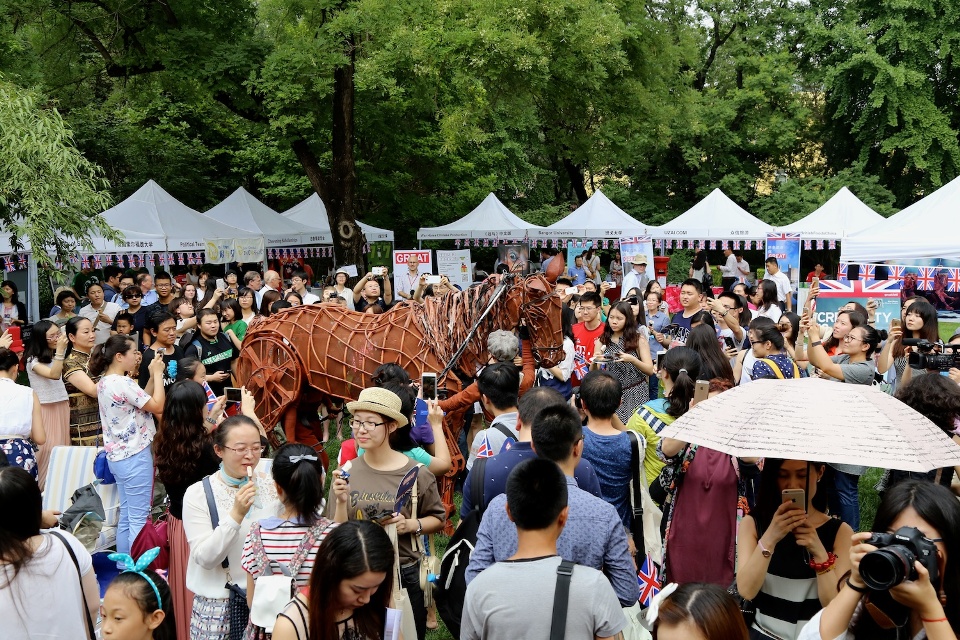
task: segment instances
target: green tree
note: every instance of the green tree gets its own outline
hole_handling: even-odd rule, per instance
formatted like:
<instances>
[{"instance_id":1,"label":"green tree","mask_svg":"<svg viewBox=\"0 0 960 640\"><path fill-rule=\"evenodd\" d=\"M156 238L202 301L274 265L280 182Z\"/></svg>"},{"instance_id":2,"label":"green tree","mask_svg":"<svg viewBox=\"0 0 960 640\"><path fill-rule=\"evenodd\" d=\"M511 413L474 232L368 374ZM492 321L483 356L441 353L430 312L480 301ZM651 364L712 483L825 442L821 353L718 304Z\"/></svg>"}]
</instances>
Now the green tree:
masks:
<instances>
[{"instance_id":1,"label":"green tree","mask_svg":"<svg viewBox=\"0 0 960 640\"><path fill-rule=\"evenodd\" d=\"M107 184L99 167L89 161L75 148L71 132L56 109L41 106L36 95L0 77L0 221L8 232L13 248L22 248L27 241L41 268L53 269L53 261L47 251L62 258L79 245L88 246L95 235L116 240L117 236L98 214L110 206Z\"/></svg>"}]
</instances>

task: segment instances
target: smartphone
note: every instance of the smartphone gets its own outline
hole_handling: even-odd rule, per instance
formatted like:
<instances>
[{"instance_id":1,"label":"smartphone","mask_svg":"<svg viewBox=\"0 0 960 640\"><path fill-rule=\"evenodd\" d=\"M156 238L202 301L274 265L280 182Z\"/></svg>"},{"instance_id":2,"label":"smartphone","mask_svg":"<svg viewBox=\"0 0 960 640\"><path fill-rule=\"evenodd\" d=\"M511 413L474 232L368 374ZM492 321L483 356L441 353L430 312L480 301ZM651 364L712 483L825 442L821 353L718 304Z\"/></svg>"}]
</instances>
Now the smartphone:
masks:
<instances>
[{"instance_id":1,"label":"smartphone","mask_svg":"<svg viewBox=\"0 0 960 640\"><path fill-rule=\"evenodd\" d=\"M421 377L421 384L422 398L425 400L437 400L437 373L424 373Z\"/></svg>"},{"instance_id":2,"label":"smartphone","mask_svg":"<svg viewBox=\"0 0 960 640\"><path fill-rule=\"evenodd\" d=\"M819 285L819 277L814 276L811 280L811 287L818 287Z\"/></svg>"},{"instance_id":3,"label":"smartphone","mask_svg":"<svg viewBox=\"0 0 960 640\"><path fill-rule=\"evenodd\" d=\"M899 328L901 327L901 323L900 319L895 318L890 320L890 327L891 329L895 328Z\"/></svg>"},{"instance_id":4,"label":"smartphone","mask_svg":"<svg viewBox=\"0 0 960 640\"><path fill-rule=\"evenodd\" d=\"M387 272L386 267L373 267L372 272L373 276L385 276Z\"/></svg>"},{"instance_id":5,"label":"smartphone","mask_svg":"<svg viewBox=\"0 0 960 640\"><path fill-rule=\"evenodd\" d=\"M567 287L564 291L565 296L566 295L574 295L578 293L578 288L576 287Z\"/></svg>"},{"instance_id":6,"label":"smartphone","mask_svg":"<svg viewBox=\"0 0 960 640\"><path fill-rule=\"evenodd\" d=\"M226 403L225 410L225 414L229 416L237 415L239 412L242 399L240 388L226 387L225 390Z\"/></svg>"},{"instance_id":7,"label":"smartphone","mask_svg":"<svg viewBox=\"0 0 960 640\"><path fill-rule=\"evenodd\" d=\"M806 508L805 493L804 489L787 489L782 491L782 502L792 501L797 506L804 509Z\"/></svg>"},{"instance_id":8,"label":"smartphone","mask_svg":"<svg viewBox=\"0 0 960 640\"><path fill-rule=\"evenodd\" d=\"M656 369L659 371L662 367L662 362L666 352L665 350L657 353L656 358Z\"/></svg>"},{"instance_id":9,"label":"smartphone","mask_svg":"<svg viewBox=\"0 0 960 640\"><path fill-rule=\"evenodd\" d=\"M438 275L427 275L425 280L426 284L440 284L442 280L442 276Z\"/></svg>"},{"instance_id":10,"label":"smartphone","mask_svg":"<svg viewBox=\"0 0 960 640\"><path fill-rule=\"evenodd\" d=\"M732 337L727 336L723 336L723 340L725 345L727 349L736 349L737 347L736 343Z\"/></svg>"},{"instance_id":11,"label":"smartphone","mask_svg":"<svg viewBox=\"0 0 960 640\"><path fill-rule=\"evenodd\" d=\"M697 380L695 384L694 402L698 403L707 399L709 395L709 381L701 380Z\"/></svg>"}]
</instances>

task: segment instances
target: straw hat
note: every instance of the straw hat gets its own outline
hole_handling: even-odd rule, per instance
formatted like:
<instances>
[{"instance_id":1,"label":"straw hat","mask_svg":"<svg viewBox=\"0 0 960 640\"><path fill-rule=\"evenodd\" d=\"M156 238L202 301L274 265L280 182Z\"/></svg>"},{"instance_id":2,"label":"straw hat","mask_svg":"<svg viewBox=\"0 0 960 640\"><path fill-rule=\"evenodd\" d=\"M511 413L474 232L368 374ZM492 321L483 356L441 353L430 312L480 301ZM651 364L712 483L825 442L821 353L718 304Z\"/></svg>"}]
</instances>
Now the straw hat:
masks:
<instances>
[{"instance_id":1,"label":"straw hat","mask_svg":"<svg viewBox=\"0 0 960 640\"><path fill-rule=\"evenodd\" d=\"M368 411L373 412L398 422L401 427L408 424L408 418L401 413L402 404L400 398L391 391L377 387L373 387L362 390L357 401L347 403L347 407L352 415L359 411Z\"/></svg>"}]
</instances>

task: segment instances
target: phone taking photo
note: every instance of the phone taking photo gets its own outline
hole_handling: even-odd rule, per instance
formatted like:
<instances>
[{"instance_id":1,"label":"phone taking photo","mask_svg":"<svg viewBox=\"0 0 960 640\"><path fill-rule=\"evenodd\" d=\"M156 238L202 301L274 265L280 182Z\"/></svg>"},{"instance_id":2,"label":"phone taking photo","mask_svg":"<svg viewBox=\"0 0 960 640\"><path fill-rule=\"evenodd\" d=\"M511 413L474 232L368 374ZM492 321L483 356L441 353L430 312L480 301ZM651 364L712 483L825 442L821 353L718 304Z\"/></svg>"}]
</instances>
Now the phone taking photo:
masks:
<instances>
[{"instance_id":1,"label":"phone taking photo","mask_svg":"<svg viewBox=\"0 0 960 640\"><path fill-rule=\"evenodd\" d=\"M421 386L422 398L425 400L437 400L437 373L424 373L421 377Z\"/></svg>"},{"instance_id":2,"label":"phone taking photo","mask_svg":"<svg viewBox=\"0 0 960 640\"><path fill-rule=\"evenodd\" d=\"M782 491L782 502L793 502L798 507L806 510L805 491L802 489L786 489Z\"/></svg>"},{"instance_id":3,"label":"phone taking photo","mask_svg":"<svg viewBox=\"0 0 960 640\"><path fill-rule=\"evenodd\" d=\"M709 381L701 380L697 380L695 384L694 402L698 403L705 400L709 397Z\"/></svg>"},{"instance_id":4,"label":"phone taking photo","mask_svg":"<svg viewBox=\"0 0 960 640\"><path fill-rule=\"evenodd\" d=\"M667 351L659 351L656 356L656 362L655 366L658 371L662 369L662 362L665 355Z\"/></svg>"},{"instance_id":5,"label":"phone taking photo","mask_svg":"<svg viewBox=\"0 0 960 640\"><path fill-rule=\"evenodd\" d=\"M237 415L240 411L242 399L241 388L226 387L224 391L225 393L226 405L224 411L225 415L232 416Z\"/></svg>"}]
</instances>

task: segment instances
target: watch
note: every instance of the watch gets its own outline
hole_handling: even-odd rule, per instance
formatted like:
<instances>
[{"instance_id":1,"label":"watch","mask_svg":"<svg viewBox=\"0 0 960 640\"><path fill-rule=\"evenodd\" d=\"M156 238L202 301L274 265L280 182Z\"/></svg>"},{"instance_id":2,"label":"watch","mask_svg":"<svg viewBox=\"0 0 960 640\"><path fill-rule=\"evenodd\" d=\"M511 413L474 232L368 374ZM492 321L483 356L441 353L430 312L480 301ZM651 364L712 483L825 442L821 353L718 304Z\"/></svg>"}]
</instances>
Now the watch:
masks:
<instances>
[{"instance_id":1,"label":"watch","mask_svg":"<svg viewBox=\"0 0 960 640\"><path fill-rule=\"evenodd\" d=\"M772 551L768 549L763 545L762 541L758 539L758 545L764 558L770 558L772 555Z\"/></svg>"},{"instance_id":2,"label":"watch","mask_svg":"<svg viewBox=\"0 0 960 640\"><path fill-rule=\"evenodd\" d=\"M418 525L415 534L417 535L421 535L422 531L422 523L420 519L418 517L417 521Z\"/></svg>"}]
</instances>

